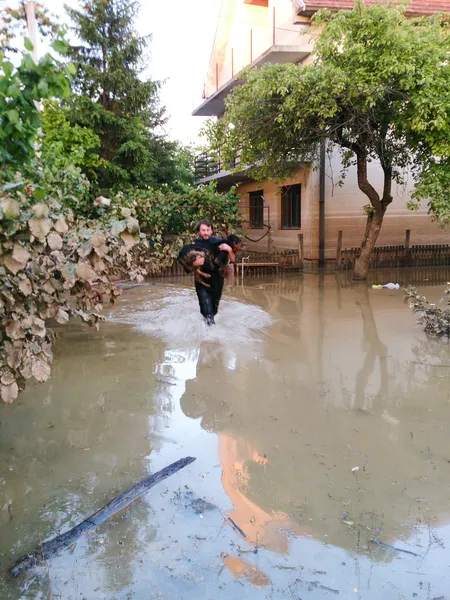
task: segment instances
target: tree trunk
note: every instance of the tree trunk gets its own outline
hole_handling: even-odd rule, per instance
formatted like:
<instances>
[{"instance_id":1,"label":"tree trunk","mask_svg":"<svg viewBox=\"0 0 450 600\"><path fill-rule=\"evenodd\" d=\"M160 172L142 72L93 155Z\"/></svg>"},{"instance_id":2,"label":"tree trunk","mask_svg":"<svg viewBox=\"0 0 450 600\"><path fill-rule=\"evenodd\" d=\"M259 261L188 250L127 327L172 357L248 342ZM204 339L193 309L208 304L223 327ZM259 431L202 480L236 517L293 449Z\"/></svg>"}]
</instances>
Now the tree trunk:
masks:
<instances>
[{"instance_id":1,"label":"tree trunk","mask_svg":"<svg viewBox=\"0 0 450 600\"><path fill-rule=\"evenodd\" d=\"M384 180L383 197L381 199L376 189L368 182L367 169L367 156L361 152L357 152L357 169L358 185L361 191L363 191L370 200L371 209L368 215L364 237L361 246L361 252L355 263L353 274L353 280L363 280L367 279L372 252L379 235L383 220L387 207L392 201L391 191L392 183L392 171L389 165L382 165L384 176Z\"/></svg>"},{"instance_id":2,"label":"tree trunk","mask_svg":"<svg viewBox=\"0 0 450 600\"><path fill-rule=\"evenodd\" d=\"M367 222L364 236L361 247L361 252L355 263L353 274L353 280L366 280L367 278L370 265L370 259L381 228L384 216L384 210L379 213L375 212L367 217Z\"/></svg>"}]
</instances>

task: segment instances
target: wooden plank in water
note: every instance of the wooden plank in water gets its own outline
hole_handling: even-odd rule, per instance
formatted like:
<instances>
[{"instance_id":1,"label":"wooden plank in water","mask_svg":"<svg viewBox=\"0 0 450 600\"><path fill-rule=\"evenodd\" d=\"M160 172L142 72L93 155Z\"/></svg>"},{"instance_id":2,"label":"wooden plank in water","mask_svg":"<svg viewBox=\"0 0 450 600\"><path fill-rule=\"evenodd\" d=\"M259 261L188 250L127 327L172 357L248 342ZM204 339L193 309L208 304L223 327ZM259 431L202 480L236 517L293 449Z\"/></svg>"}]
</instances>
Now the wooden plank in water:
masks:
<instances>
[{"instance_id":1,"label":"wooden plank in water","mask_svg":"<svg viewBox=\"0 0 450 600\"><path fill-rule=\"evenodd\" d=\"M38 545L34 551L23 556L8 571L15 577L39 564L54 557L62 551L72 545L85 533L95 528L125 508L160 482L195 461L195 457L185 457L144 479L111 501L82 522L68 531Z\"/></svg>"}]
</instances>

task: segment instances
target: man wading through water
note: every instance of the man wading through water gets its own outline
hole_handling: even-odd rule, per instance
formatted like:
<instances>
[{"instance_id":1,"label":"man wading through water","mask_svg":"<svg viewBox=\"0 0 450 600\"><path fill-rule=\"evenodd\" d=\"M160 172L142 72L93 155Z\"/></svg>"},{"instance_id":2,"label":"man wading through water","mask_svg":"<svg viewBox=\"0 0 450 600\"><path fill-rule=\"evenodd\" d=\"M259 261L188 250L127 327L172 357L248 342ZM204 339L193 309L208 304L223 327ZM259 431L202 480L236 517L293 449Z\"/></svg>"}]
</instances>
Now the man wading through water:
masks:
<instances>
[{"instance_id":1,"label":"man wading through water","mask_svg":"<svg viewBox=\"0 0 450 600\"><path fill-rule=\"evenodd\" d=\"M195 287L199 303L200 311L207 324L211 325L215 323L214 318L218 311L220 301L224 284L224 269L228 260L233 263L235 259L234 253L230 245L223 240L213 237L213 227L211 221L201 220L197 227L198 237L193 244L183 247L178 256L178 260L188 273L194 271L195 281Z\"/></svg>"}]
</instances>

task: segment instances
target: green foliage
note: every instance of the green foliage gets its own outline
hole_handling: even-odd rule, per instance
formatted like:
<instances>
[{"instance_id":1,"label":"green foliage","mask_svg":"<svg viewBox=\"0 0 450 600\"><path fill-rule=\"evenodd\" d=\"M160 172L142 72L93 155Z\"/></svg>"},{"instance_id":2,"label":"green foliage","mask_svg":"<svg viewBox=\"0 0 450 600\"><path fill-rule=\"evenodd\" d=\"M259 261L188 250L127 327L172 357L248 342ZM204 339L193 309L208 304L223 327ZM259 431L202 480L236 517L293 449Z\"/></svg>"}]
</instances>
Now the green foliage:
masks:
<instances>
[{"instance_id":1,"label":"green foliage","mask_svg":"<svg viewBox=\"0 0 450 600\"><path fill-rule=\"evenodd\" d=\"M30 161L34 154L34 147L39 129L42 123L37 103L52 97L67 97L70 92L68 67L61 64L48 53L36 64L28 53L24 53L18 66L7 60L0 51L0 169L14 168Z\"/></svg>"},{"instance_id":2,"label":"green foliage","mask_svg":"<svg viewBox=\"0 0 450 600\"><path fill-rule=\"evenodd\" d=\"M97 325L101 318L98 313L102 309L101 295L107 291L113 300L119 293L112 282L116 279L126 277L141 281L146 273L149 259L149 245L145 236L140 233L139 224L135 219L129 219L119 229L115 220L94 221L76 220L71 210L62 209L59 203L47 197L44 190L30 181L24 181L19 173L15 181L5 185L0 193L0 397L5 402L12 402L29 378L44 382L50 375L54 335L46 322L53 319L64 325L71 317L77 317L91 325Z\"/></svg>"},{"instance_id":3,"label":"green foliage","mask_svg":"<svg viewBox=\"0 0 450 600\"><path fill-rule=\"evenodd\" d=\"M156 186L162 183L170 183L174 180L176 168L173 156L177 145L166 140L159 130L164 121L164 111L159 104L159 82L143 78L142 73L146 65L146 54L149 38L137 36L134 24L139 12L139 4L132 0L84 0L79 11L66 6L74 25L74 30L81 44L71 47L70 56L78 65L73 87L75 94L69 102L69 118L72 123L91 129L100 138L100 156L104 162L94 169L101 189L121 189L125 186Z\"/></svg>"},{"instance_id":4,"label":"green foliage","mask_svg":"<svg viewBox=\"0 0 450 600\"><path fill-rule=\"evenodd\" d=\"M441 302L447 303L447 308L441 308L433 304L429 303L426 297L420 295L415 287L409 286L405 291L405 297L410 301L410 307L414 313L420 313L418 323L424 326L425 332L432 337L440 337L445 336L450 337L450 286L445 289Z\"/></svg>"},{"instance_id":5,"label":"green foliage","mask_svg":"<svg viewBox=\"0 0 450 600\"><path fill-rule=\"evenodd\" d=\"M194 174L196 150L190 146L183 146L179 143L176 143L172 154L173 164L173 169L171 164L171 170L169 179L171 179L170 184L174 190L181 191L185 185L194 185L195 179Z\"/></svg>"},{"instance_id":6,"label":"green foliage","mask_svg":"<svg viewBox=\"0 0 450 600\"><path fill-rule=\"evenodd\" d=\"M66 158L70 164L80 168L90 179L95 180L96 170L102 167L105 161L99 157L100 137L89 128L71 124L68 118L68 109L59 107L55 102L46 102L42 115L42 135L41 150L44 162L56 151L62 156Z\"/></svg>"},{"instance_id":7,"label":"green foliage","mask_svg":"<svg viewBox=\"0 0 450 600\"><path fill-rule=\"evenodd\" d=\"M214 222L219 231L226 232L239 227L240 219L238 210L239 198L235 194L233 189L226 193L217 193L215 184L211 183L205 186L192 187L186 186L182 192L173 191L167 185L164 189L146 190L131 190L126 193L118 193L113 200L112 210L117 216L123 208L131 209L131 214L139 220L142 230L161 240L164 236L171 235L192 234L193 227L201 219L209 219Z\"/></svg>"},{"instance_id":8,"label":"green foliage","mask_svg":"<svg viewBox=\"0 0 450 600\"><path fill-rule=\"evenodd\" d=\"M312 62L305 66L289 65L266 65L260 69L247 70L243 75L246 83L235 88L227 99L225 117L210 136L217 147L217 136L224 158L231 160L240 152L241 164L249 165L250 173L257 179L268 177L281 179L293 173L300 162L316 161L319 141L327 140L341 150L345 168L357 165L359 185L381 220L391 199L391 181L402 182L405 169L411 169L418 184L417 198L433 193L430 208L436 214L448 208L448 160L450 152L450 66L449 61L450 39L448 18L438 16L418 19L405 19L404 8L378 5L367 7L358 2L353 11L321 12L314 19L316 39ZM383 169L385 181L382 190L376 190L368 181L366 167L370 160L377 160ZM432 178L438 160L442 177Z\"/></svg>"},{"instance_id":9,"label":"green foliage","mask_svg":"<svg viewBox=\"0 0 450 600\"><path fill-rule=\"evenodd\" d=\"M423 165L421 173L413 194L413 200L418 202L423 201L428 202L429 210L434 220L441 226L446 228L450 227L450 155L438 161L430 160Z\"/></svg>"},{"instance_id":10,"label":"green foliage","mask_svg":"<svg viewBox=\"0 0 450 600\"><path fill-rule=\"evenodd\" d=\"M91 183L73 159L73 155L67 157L64 153L64 148L62 142L54 142L40 158L33 161L31 167L34 167L34 179L45 192L47 198L55 200L65 208L70 208L77 216L84 217L93 216L93 192Z\"/></svg>"}]
</instances>

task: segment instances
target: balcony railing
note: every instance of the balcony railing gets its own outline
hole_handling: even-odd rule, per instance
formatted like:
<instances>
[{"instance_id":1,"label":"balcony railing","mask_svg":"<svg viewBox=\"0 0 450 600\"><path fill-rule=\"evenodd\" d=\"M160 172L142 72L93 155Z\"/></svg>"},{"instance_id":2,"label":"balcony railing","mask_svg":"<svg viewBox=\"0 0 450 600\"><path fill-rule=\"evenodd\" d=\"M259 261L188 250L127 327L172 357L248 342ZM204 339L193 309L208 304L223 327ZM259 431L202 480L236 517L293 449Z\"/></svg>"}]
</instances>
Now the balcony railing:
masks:
<instances>
[{"instance_id":1,"label":"balcony railing","mask_svg":"<svg viewBox=\"0 0 450 600\"><path fill-rule=\"evenodd\" d=\"M233 161L227 161L221 160L220 153L206 153L201 154L196 157L194 165L195 179L196 182L212 177L221 173L228 173L240 165L240 153L238 153Z\"/></svg>"}]
</instances>

